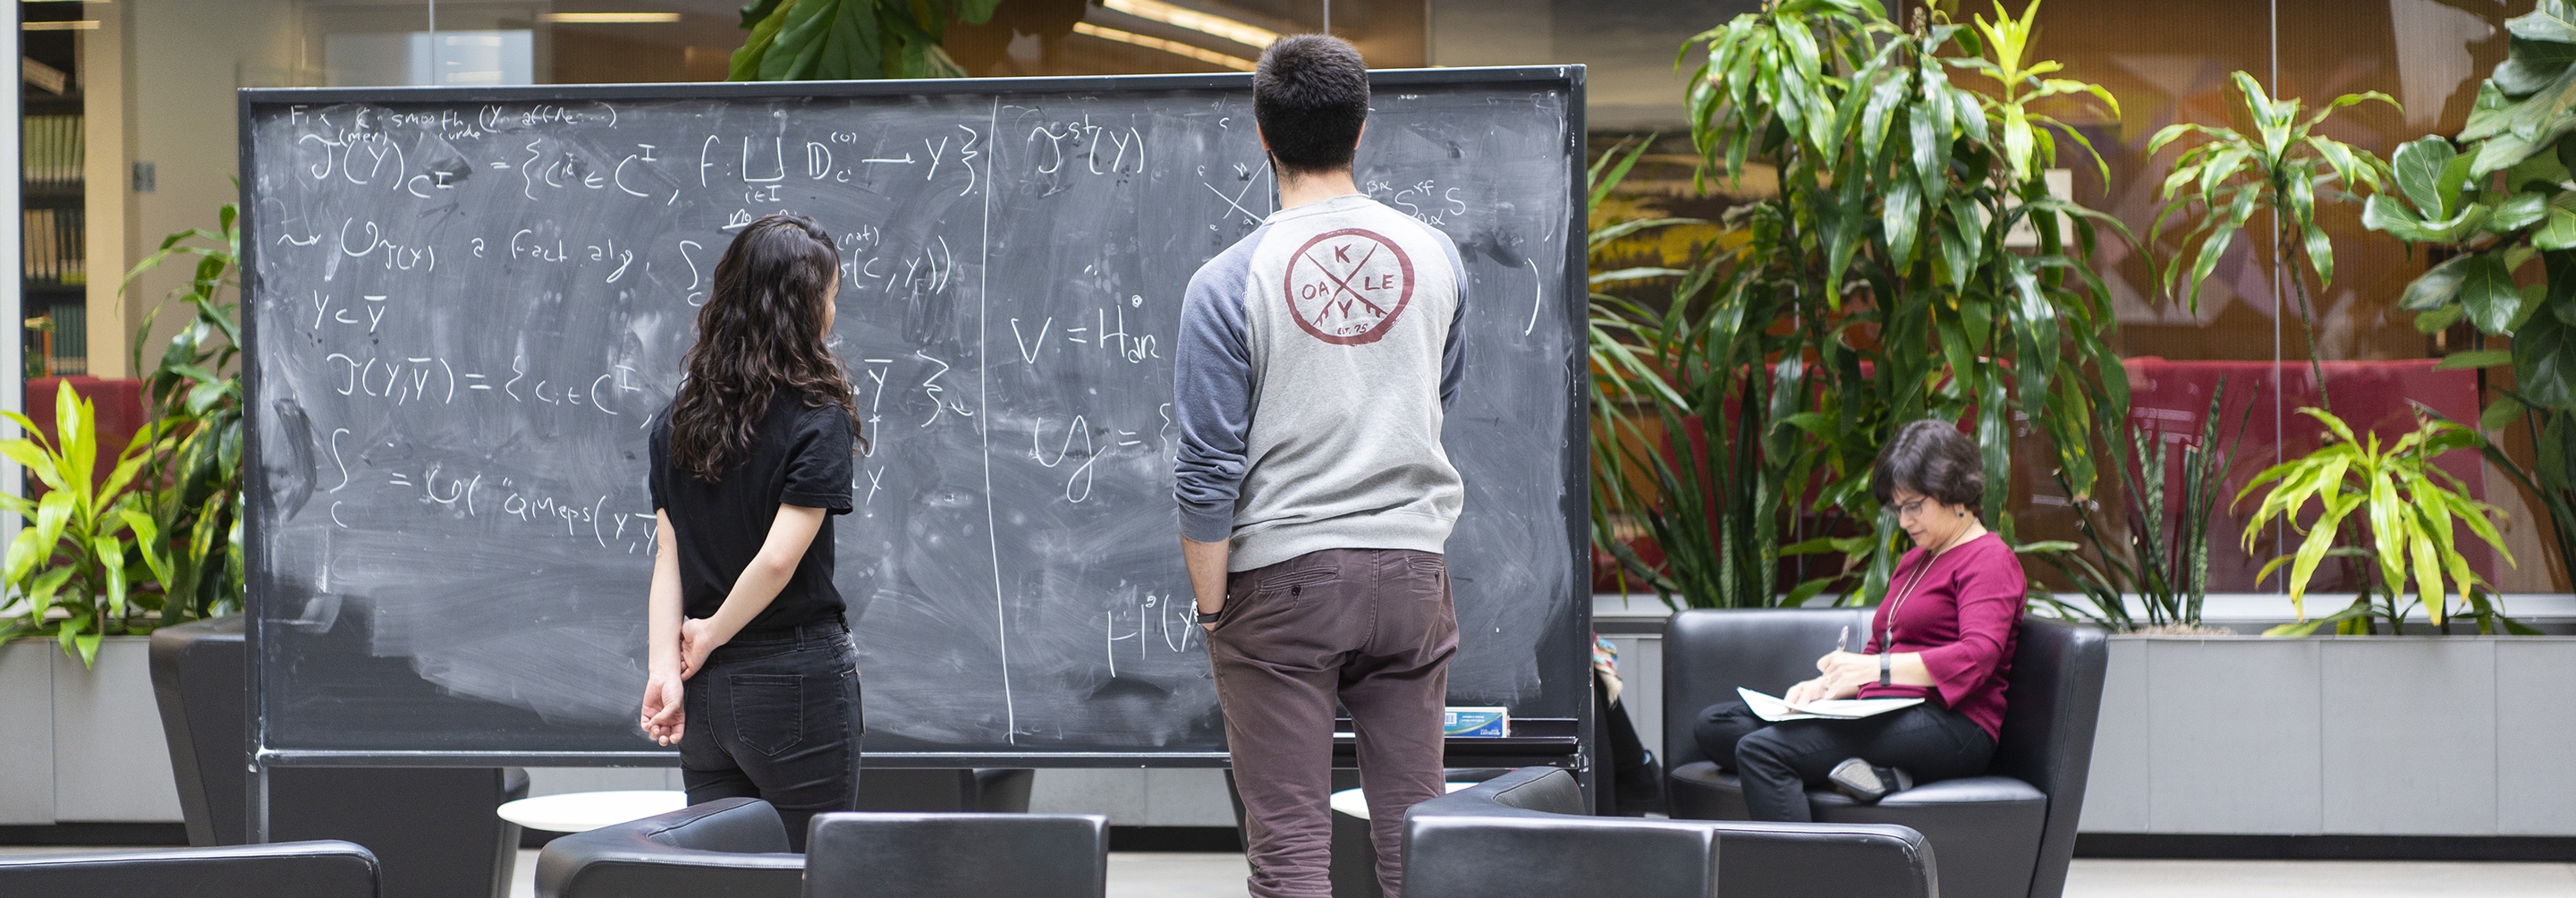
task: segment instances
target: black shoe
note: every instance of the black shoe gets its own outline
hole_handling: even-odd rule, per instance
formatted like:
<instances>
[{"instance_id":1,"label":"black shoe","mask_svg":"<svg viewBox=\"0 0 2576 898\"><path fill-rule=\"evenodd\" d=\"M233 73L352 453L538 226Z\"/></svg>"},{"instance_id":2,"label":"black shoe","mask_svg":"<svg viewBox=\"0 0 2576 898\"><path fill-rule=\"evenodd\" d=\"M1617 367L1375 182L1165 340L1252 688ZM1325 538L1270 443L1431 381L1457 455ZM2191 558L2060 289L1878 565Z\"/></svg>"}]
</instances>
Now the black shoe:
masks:
<instances>
[{"instance_id":1,"label":"black shoe","mask_svg":"<svg viewBox=\"0 0 2576 898\"><path fill-rule=\"evenodd\" d=\"M1913 784L1910 775L1900 768L1873 766L1863 759L1854 756L1838 764L1827 778L1837 789L1862 804L1874 804L1889 794L1912 788Z\"/></svg>"}]
</instances>

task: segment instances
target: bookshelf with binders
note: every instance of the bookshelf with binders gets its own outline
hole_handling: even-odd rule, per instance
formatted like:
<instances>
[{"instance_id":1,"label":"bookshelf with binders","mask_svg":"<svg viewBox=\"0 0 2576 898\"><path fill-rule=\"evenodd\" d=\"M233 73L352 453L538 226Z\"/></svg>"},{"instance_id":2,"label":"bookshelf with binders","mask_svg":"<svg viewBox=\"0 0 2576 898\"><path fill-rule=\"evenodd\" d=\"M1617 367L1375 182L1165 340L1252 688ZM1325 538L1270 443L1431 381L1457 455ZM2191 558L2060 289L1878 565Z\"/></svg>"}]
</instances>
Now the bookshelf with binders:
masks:
<instances>
[{"instance_id":1,"label":"bookshelf with binders","mask_svg":"<svg viewBox=\"0 0 2576 898\"><path fill-rule=\"evenodd\" d=\"M30 377L87 373L87 272L85 212L85 133L82 95L70 69L72 53L52 54L31 38L26 49L28 77L22 79L21 163L22 311L25 316L26 374Z\"/></svg>"}]
</instances>

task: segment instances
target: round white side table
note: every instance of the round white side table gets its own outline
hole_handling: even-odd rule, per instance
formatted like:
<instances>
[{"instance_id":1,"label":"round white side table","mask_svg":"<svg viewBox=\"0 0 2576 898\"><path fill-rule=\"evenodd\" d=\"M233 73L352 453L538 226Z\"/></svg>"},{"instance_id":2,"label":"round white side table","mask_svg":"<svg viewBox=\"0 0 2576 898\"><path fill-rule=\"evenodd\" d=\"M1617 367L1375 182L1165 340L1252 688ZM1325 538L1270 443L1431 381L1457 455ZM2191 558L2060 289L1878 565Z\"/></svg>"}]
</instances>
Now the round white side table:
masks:
<instances>
[{"instance_id":1,"label":"round white side table","mask_svg":"<svg viewBox=\"0 0 2576 898\"><path fill-rule=\"evenodd\" d=\"M1363 820L1369 819L1370 811L1363 789L1354 788L1334 792L1330 797L1330 806L1335 812ZM1478 784L1469 782L1447 782L1444 791L1453 793Z\"/></svg>"},{"instance_id":2,"label":"round white side table","mask_svg":"<svg viewBox=\"0 0 2576 898\"><path fill-rule=\"evenodd\" d=\"M504 819L527 828L554 832L577 833L682 809L687 805L686 792L661 790L634 790L569 793L527 798L504 803L497 808L497 814Z\"/></svg>"}]
</instances>

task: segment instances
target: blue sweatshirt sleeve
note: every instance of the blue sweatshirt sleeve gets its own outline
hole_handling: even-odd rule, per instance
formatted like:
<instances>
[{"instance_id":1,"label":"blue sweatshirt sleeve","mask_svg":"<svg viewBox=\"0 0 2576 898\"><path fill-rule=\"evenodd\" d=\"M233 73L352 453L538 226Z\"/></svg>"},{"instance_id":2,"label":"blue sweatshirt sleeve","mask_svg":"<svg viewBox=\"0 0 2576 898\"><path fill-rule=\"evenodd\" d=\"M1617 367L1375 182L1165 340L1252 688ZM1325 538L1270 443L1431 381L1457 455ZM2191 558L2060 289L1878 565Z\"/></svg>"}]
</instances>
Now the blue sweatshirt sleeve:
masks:
<instances>
[{"instance_id":1,"label":"blue sweatshirt sleeve","mask_svg":"<svg viewBox=\"0 0 2576 898\"><path fill-rule=\"evenodd\" d=\"M1243 293L1249 273L1250 253L1239 247L1212 260L1194 275L1186 292L1175 358L1175 412L1180 434L1175 463L1175 490L1182 536L1196 542L1222 542L1231 538L1235 507L1247 463L1247 437L1251 425L1252 373Z\"/></svg>"}]
</instances>

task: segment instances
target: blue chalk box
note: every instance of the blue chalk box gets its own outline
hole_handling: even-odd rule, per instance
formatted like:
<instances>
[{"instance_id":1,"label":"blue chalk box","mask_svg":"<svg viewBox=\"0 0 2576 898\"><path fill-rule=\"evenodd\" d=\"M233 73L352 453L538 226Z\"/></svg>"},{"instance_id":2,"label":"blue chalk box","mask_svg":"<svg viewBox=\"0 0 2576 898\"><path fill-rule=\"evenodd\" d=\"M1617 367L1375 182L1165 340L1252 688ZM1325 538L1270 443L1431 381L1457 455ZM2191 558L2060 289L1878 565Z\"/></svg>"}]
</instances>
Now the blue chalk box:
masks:
<instances>
[{"instance_id":1,"label":"blue chalk box","mask_svg":"<svg viewBox=\"0 0 2576 898\"><path fill-rule=\"evenodd\" d=\"M1511 734L1507 707L1446 707L1444 715L1444 737L1506 737Z\"/></svg>"}]
</instances>

